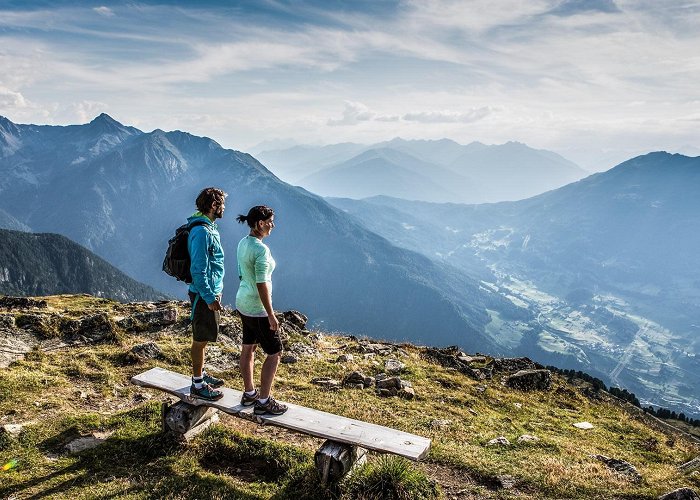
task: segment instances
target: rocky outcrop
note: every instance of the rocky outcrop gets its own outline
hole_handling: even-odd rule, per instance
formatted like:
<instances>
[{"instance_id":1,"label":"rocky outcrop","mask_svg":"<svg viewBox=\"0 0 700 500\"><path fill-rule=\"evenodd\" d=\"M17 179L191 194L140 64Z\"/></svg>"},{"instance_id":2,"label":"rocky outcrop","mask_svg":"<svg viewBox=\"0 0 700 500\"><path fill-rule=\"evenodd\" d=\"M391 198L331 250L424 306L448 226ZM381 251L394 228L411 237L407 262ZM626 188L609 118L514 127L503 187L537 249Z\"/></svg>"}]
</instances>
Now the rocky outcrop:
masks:
<instances>
[{"instance_id":1,"label":"rocky outcrop","mask_svg":"<svg viewBox=\"0 0 700 500\"><path fill-rule=\"evenodd\" d=\"M550 388L551 384L551 371L544 369L527 369L525 370L521 370L512 375L508 376L505 380L504 384L508 387L524 391L546 390Z\"/></svg>"},{"instance_id":2,"label":"rocky outcrop","mask_svg":"<svg viewBox=\"0 0 700 500\"><path fill-rule=\"evenodd\" d=\"M423 358L440 365L449 368L453 368L475 380L483 380L492 378L493 368L488 366L471 366L474 364L482 364L481 359L487 359L479 357L473 358L460 351L455 345L447 348L425 348L421 354Z\"/></svg>"},{"instance_id":3,"label":"rocky outcrop","mask_svg":"<svg viewBox=\"0 0 700 500\"><path fill-rule=\"evenodd\" d=\"M658 497L658 500L700 500L700 496L693 490L689 488L682 488L675 490Z\"/></svg>"}]
</instances>

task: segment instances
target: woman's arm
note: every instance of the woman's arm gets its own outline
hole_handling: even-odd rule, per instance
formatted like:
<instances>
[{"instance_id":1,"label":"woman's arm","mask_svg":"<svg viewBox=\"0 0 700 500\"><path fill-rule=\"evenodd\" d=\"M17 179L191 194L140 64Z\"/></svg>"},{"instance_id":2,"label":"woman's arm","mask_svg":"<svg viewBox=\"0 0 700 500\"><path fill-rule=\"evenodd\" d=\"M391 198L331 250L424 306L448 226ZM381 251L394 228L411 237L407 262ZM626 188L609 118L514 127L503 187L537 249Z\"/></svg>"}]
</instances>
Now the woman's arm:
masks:
<instances>
[{"instance_id":1,"label":"woman's arm","mask_svg":"<svg viewBox=\"0 0 700 500\"><path fill-rule=\"evenodd\" d=\"M270 287L268 285L266 281L262 283L256 283L257 289L262 303L268 315L268 319L270 326L270 330L275 331L279 328L279 323L274 314L274 311L272 307L272 303L270 291Z\"/></svg>"}]
</instances>

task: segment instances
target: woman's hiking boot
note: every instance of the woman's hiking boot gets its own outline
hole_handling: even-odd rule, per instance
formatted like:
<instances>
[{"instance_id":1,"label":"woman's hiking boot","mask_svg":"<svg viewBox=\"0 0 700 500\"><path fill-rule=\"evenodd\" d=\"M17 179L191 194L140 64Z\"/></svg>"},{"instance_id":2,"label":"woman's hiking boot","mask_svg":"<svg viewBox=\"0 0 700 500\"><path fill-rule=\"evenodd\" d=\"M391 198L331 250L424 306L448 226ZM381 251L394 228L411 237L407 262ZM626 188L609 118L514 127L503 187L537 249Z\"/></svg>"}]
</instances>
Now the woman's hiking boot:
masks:
<instances>
[{"instance_id":1,"label":"woman's hiking boot","mask_svg":"<svg viewBox=\"0 0 700 500\"><path fill-rule=\"evenodd\" d=\"M207 383L203 383L201 388L197 389L193 382L190 389L190 396L205 400L214 401L221 399L223 396L223 392L212 387Z\"/></svg>"},{"instance_id":2,"label":"woman's hiking boot","mask_svg":"<svg viewBox=\"0 0 700 500\"><path fill-rule=\"evenodd\" d=\"M286 412L288 408L287 406L278 402L271 396L267 400L263 405L259 400L255 401L254 414L259 415L267 414L278 415L282 414Z\"/></svg>"},{"instance_id":3,"label":"woman's hiking boot","mask_svg":"<svg viewBox=\"0 0 700 500\"><path fill-rule=\"evenodd\" d=\"M256 388L254 392L252 395L247 395L244 391L243 393L240 404L243 406L250 406L256 403L259 397L259 392Z\"/></svg>"}]
</instances>

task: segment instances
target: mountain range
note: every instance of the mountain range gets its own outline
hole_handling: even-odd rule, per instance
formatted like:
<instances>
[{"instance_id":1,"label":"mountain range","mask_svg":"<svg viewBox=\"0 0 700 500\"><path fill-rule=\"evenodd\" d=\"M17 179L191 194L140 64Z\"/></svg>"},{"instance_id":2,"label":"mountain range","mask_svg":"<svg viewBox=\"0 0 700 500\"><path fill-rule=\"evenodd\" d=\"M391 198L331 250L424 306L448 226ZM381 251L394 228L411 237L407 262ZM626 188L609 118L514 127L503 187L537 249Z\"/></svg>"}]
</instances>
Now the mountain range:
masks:
<instances>
[{"instance_id":1,"label":"mountain range","mask_svg":"<svg viewBox=\"0 0 700 500\"><path fill-rule=\"evenodd\" d=\"M40 295L86 293L99 297L110 298L124 302L167 299L165 295L144 284L135 281L101 258L63 236L55 234L36 234L0 229L0 294L41 296Z\"/></svg>"},{"instance_id":2,"label":"mountain range","mask_svg":"<svg viewBox=\"0 0 700 500\"><path fill-rule=\"evenodd\" d=\"M521 143L511 142L500 145L486 145L478 142L462 145L449 139L435 140L405 140L397 138L390 141L369 145L345 143L320 147L300 146L278 150L261 151L255 155L282 178L324 196L345 197L358 199L378 195L384 195L411 200L439 202L477 203L524 199L578 180L589 174L573 163L552 152L533 149Z\"/></svg>"},{"instance_id":3,"label":"mountain range","mask_svg":"<svg viewBox=\"0 0 700 500\"><path fill-rule=\"evenodd\" d=\"M364 200L336 199L330 200L372 230L382 230L391 243L420 252L437 262L456 267L473 275L481 268L482 285L497 291L531 312L534 319L519 325L503 323L494 312L492 340L518 353L570 368L585 369L609 383L626 387L642 397L699 414L700 404L700 342L697 335L700 316L700 227L698 193L700 186L700 158L657 152L631 159L610 170L526 200L482 205L433 204L381 197Z\"/></svg>"},{"instance_id":4,"label":"mountain range","mask_svg":"<svg viewBox=\"0 0 700 500\"><path fill-rule=\"evenodd\" d=\"M248 154L223 148L212 140L177 131L145 133L102 114L86 125L61 126L18 125L0 117L0 209L32 231L60 233L90 249L132 277L174 296L184 296L185 287L160 271L167 240L194 210L194 200L202 187L217 185L229 193L226 217L218 222L227 256L227 269L235 269L235 245L248 231L232 220L253 205L266 204L275 208L277 228L267 241L278 264L274 277L275 307L303 309L315 323L329 330L342 330L389 339L406 339L440 345L459 344L483 350L493 347L484 334L489 318L487 310L496 308L516 317L525 313L456 268L446 268L417 253L396 247L311 192L284 183ZM232 305L239 280L230 270L225 279L224 302Z\"/></svg>"}]
</instances>

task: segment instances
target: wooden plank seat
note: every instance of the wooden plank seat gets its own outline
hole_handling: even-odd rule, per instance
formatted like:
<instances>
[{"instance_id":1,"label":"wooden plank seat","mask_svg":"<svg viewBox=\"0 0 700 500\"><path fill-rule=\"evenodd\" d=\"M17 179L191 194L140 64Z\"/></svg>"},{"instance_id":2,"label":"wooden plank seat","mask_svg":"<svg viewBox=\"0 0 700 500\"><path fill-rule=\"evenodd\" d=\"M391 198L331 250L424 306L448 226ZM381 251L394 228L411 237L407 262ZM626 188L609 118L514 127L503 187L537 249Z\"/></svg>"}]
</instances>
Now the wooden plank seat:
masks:
<instances>
[{"instance_id":1,"label":"wooden plank seat","mask_svg":"<svg viewBox=\"0 0 700 500\"><path fill-rule=\"evenodd\" d=\"M420 460L427 456L431 443L430 439L387 427L361 421L289 403L284 403L290 408L283 415L254 415L252 406L246 407L240 405L241 391L225 387L221 388L225 396L217 401L207 401L190 397L191 377L160 368L153 368L145 372L134 376L131 380L136 385L157 389L171 394L192 405L203 405L216 408L226 413L262 424L274 425L313 436L385 453L395 454L413 460Z\"/></svg>"}]
</instances>

